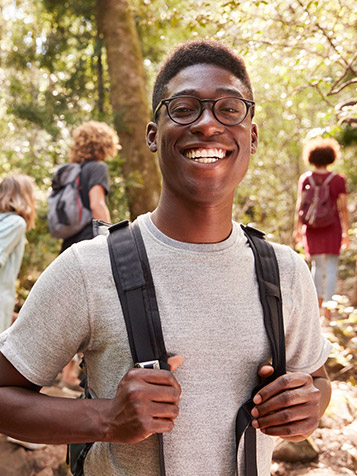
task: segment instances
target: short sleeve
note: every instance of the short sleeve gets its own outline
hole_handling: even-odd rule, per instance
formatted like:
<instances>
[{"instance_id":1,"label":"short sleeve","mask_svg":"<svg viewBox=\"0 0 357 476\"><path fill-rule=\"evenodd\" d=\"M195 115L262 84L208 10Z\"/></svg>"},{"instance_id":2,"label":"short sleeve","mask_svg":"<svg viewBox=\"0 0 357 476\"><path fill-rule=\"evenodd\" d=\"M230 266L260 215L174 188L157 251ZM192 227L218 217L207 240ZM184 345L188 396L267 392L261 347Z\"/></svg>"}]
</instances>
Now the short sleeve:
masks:
<instances>
[{"instance_id":1,"label":"short sleeve","mask_svg":"<svg viewBox=\"0 0 357 476\"><path fill-rule=\"evenodd\" d=\"M11 253L16 247L22 238L23 238L26 231L26 224L25 220L21 217L15 214L11 214L4 216L0 223L0 268L4 266L8 258Z\"/></svg>"},{"instance_id":2,"label":"short sleeve","mask_svg":"<svg viewBox=\"0 0 357 476\"><path fill-rule=\"evenodd\" d=\"M109 193L109 174L107 166L104 162L94 161L90 163L90 168L88 168L87 183L87 188L88 192L96 185L101 185L104 189L106 194Z\"/></svg>"},{"instance_id":3,"label":"short sleeve","mask_svg":"<svg viewBox=\"0 0 357 476\"><path fill-rule=\"evenodd\" d=\"M331 189L332 187L335 195L336 196L337 196L341 194L345 194L347 193L346 182L345 178L343 175L339 174L334 177L334 178L331 182Z\"/></svg>"},{"instance_id":4,"label":"short sleeve","mask_svg":"<svg viewBox=\"0 0 357 476\"><path fill-rule=\"evenodd\" d=\"M90 328L88 314L88 300L86 294L86 288L76 256L72 249L68 249L55 260L42 274L32 289L13 326L0 335L0 350L16 369L30 381L39 386L51 385L58 374L77 352L86 350L90 339Z\"/></svg>"},{"instance_id":5,"label":"short sleeve","mask_svg":"<svg viewBox=\"0 0 357 476\"><path fill-rule=\"evenodd\" d=\"M298 371L312 373L322 366L327 359L332 347L330 343L322 333L316 290L308 267L302 258L289 248L278 245L277 250L281 280L281 286L282 290L286 351L287 370L293 372ZM281 252L285 247L285 253Z\"/></svg>"}]
</instances>

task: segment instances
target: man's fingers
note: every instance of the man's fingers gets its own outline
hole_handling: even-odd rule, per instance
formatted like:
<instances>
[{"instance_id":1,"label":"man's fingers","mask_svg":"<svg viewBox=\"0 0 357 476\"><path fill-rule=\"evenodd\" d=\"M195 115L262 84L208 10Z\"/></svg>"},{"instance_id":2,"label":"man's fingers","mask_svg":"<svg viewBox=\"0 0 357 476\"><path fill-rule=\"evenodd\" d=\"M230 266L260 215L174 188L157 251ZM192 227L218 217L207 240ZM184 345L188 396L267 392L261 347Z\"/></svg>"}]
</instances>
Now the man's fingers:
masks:
<instances>
[{"instance_id":1,"label":"man's fingers","mask_svg":"<svg viewBox=\"0 0 357 476\"><path fill-rule=\"evenodd\" d=\"M253 417L252 426L260 429L263 433L274 436L278 436L298 441L302 439L302 436L310 434L318 426L320 392L314 385L311 375L302 373L291 373L279 377L259 391L253 400L256 405L250 413Z\"/></svg>"},{"instance_id":2,"label":"man's fingers","mask_svg":"<svg viewBox=\"0 0 357 476\"><path fill-rule=\"evenodd\" d=\"M164 433L171 432L174 427L174 423L173 419L167 418L155 418L149 417L137 423L139 429L138 433L138 437L131 442L138 442L148 438L152 435L158 433Z\"/></svg>"},{"instance_id":3,"label":"man's fingers","mask_svg":"<svg viewBox=\"0 0 357 476\"><path fill-rule=\"evenodd\" d=\"M175 403L179 401L181 393L181 388L177 381L171 372L163 370L141 369L133 369L128 372L125 384L127 384L128 392L128 397L134 401L140 401L144 399L148 401Z\"/></svg>"},{"instance_id":4,"label":"man's fingers","mask_svg":"<svg viewBox=\"0 0 357 476\"><path fill-rule=\"evenodd\" d=\"M267 428L284 425L289 425L295 422L302 420L306 420L310 418L318 421L318 404L311 404L305 403L300 405L291 407L284 408L276 412L267 414L266 416L260 416L252 421L253 427L262 429Z\"/></svg>"},{"instance_id":5,"label":"man's fingers","mask_svg":"<svg viewBox=\"0 0 357 476\"><path fill-rule=\"evenodd\" d=\"M313 388L308 390L301 388L289 390L279 394L264 402L255 407L255 411L252 413L254 417L261 417L267 415L272 412L275 412L279 410L307 403L318 404L319 400L320 394L318 389L314 390Z\"/></svg>"},{"instance_id":6,"label":"man's fingers","mask_svg":"<svg viewBox=\"0 0 357 476\"><path fill-rule=\"evenodd\" d=\"M167 419L174 420L178 417L179 413L179 406L174 404L162 403L152 402L148 407L150 415L154 418L162 418Z\"/></svg>"},{"instance_id":7,"label":"man's fingers","mask_svg":"<svg viewBox=\"0 0 357 476\"><path fill-rule=\"evenodd\" d=\"M180 355L176 355L168 358L168 364L170 365L170 369L172 373L174 371L184 362L184 358Z\"/></svg>"},{"instance_id":8,"label":"man's fingers","mask_svg":"<svg viewBox=\"0 0 357 476\"><path fill-rule=\"evenodd\" d=\"M267 363L263 363L265 364L261 364L258 369L258 375L263 379L268 377L272 375L274 371L274 369L271 364Z\"/></svg>"},{"instance_id":9,"label":"man's fingers","mask_svg":"<svg viewBox=\"0 0 357 476\"><path fill-rule=\"evenodd\" d=\"M272 382L264 387L255 395L253 400L255 404L260 404L265 401L280 393L293 388L297 388L307 384L307 383L313 385L312 381L312 377L308 374L300 373L295 373L291 374L286 374L276 379Z\"/></svg>"},{"instance_id":10,"label":"man's fingers","mask_svg":"<svg viewBox=\"0 0 357 476\"><path fill-rule=\"evenodd\" d=\"M310 418L306 418L308 419L296 421L285 425L273 426L261 429L262 433L272 436L278 436L282 438L287 439L290 441L300 441L306 437L310 432L317 427L312 423Z\"/></svg>"},{"instance_id":11,"label":"man's fingers","mask_svg":"<svg viewBox=\"0 0 357 476\"><path fill-rule=\"evenodd\" d=\"M152 421L151 426L152 430L153 430L151 434L154 433L165 433L170 432L174 429L174 424L173 420L164 418L154 418Z\"/></svg>"}]
</instances>

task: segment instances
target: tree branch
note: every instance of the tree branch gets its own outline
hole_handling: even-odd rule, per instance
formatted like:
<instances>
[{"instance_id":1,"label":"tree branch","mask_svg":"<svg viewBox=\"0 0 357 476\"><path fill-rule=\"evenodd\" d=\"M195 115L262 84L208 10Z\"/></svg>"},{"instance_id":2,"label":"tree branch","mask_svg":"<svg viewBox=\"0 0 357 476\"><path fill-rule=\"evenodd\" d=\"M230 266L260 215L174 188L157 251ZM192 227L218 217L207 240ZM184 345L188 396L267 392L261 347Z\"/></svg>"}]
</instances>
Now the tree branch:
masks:
<instances>
[{"instance_id":1,"label":"tree branch","mask_svg":"<svg viewBox=\"0 0 357 476\"><path fill-rule=\"evenodd\" d=\"M310 82L311 86L315 87L323 100L324 101L331 107L333 107L335 106L331 103L329 101L326 96L325 97L321 90L318 82L314 82L316 83L311 83Z\"/></svg>"},{"instance_id":2,"label":"tree branch","mask_svg":"<svg viewBox=\"0 0 357 476\"><path fill-rule=\"evenodd\" d=\"M344 72L333 84L330 89L330 93L328 93L328 95L332 93L348 74L351 68L347 67ZM351 60L350 63L350 65L354 64L354 63L357 58L357 53L355 53L355 54Z\"/></svg>"},{"instance_id":3,"label":"tree branch","mask_svg":"<svg viewBox=\"0 0 357 476\"><path fill-rule=\"evenodd\" d=\"M334 89L330 91L327 95L328 96L332 95L337 94L343 90L345 88L351 85L352 84L357 84L357 78L354 78L342 84L338 89Z\"/></svg>"},{"instance_id":4,"label":"tree branch","mask_svg":"<svg viewBox=\"0 0 357 476\"><path fill-rule=\"evenodd\" d=\"M337 49L332 39L328 34L324 28L317 22L315 24L317 28L321 31L331 46L336 52L340 57L347 68L350 69L353 74L356 74L353 68ZM311 16L312 17L310 12L307 7L306 8L303 4L301 0L296 0L299 4L308 15L311 20Z\"/></svg>"}]
</instances>

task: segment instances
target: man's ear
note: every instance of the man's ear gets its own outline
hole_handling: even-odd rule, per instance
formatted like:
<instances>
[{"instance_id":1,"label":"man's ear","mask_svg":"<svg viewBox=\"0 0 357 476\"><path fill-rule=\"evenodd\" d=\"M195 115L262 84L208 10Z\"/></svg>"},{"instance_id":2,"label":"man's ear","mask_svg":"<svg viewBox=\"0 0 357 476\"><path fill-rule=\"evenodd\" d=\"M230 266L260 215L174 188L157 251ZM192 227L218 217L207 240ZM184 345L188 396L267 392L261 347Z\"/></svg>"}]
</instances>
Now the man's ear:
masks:
<instances>
[{"instance_id":1,"label":"man's ear","mask_svg":"<svg viewBox=\"0 0 357 476\"><path fill-rule=\"evenodd\" d=\"M250 148L251 154L255 154L257 150L258 142L258 129L256 124L254 123L252 123L251 132L251 146Z\"/></svg>"},{"instance_id":2,"label":"man's ear","mask_svg":"<svg viewBox=\"0 0 357 476\"><path fill-rule=\"evenodd\" d=\"M146 133L146 143L148 147L151 152L156 152L157 150L157 146L156 141L158 125L154 122L150 122L147 126Z\"/></svg>"}]
</instances>

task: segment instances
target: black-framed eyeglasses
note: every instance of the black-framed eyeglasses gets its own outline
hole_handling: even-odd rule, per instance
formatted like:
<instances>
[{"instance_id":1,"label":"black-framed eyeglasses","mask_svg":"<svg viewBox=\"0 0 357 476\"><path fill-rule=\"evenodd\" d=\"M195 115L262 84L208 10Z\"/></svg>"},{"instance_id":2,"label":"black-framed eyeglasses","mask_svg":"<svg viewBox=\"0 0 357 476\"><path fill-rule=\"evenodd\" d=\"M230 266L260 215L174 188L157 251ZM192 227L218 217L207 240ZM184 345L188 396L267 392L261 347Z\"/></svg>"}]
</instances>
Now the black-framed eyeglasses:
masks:
<instances>
[{"instance_id":1,"label":"black-framed eyeglasses","mask_svg":"<svg viewBox=\"0 0 357 476\"><path fill-rule=\"evenodd\" d=\"M223 97L215 100L207 99L200 99L194 96L183 95L161 100L154 112L154 119L156 120L160 108L165 105L169 118L174 122L181 125L189 125L199 119L203 112L205 103L212 103L211 110L216 120L222 124L228 126L232 126L237 125L244 121L250 109L253 118L255 102L244 98L232 96L233 97Z\"/></svg>"}]
</instances>

